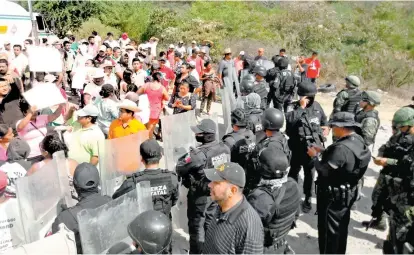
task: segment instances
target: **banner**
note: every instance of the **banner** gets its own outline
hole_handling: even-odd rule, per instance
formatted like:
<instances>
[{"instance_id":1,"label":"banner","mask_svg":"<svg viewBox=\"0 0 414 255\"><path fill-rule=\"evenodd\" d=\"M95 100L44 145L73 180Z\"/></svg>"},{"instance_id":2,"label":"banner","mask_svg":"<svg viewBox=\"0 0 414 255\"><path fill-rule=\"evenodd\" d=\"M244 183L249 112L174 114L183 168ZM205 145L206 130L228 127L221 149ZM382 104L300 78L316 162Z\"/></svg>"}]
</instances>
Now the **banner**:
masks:
<instances>
[{"instance_id":1,"label":"banner","mask_svg":"<svg viewBox=\"0 0 414 255\"><path fill-rule=\"evenodd\" d=\"M62 68L63 62L61 53L57 49L53 47L31 46L27 51L28 55L29 65L29 70L32 72L62 72Z\"/></svg>"},{"instance_id":2,"label":"banner","mask_svg":"<svg viewBox=\"0 0 414 255\"><path fill-rule=\"evenodd\" d=\"M60 91L55 84L51 83L46 83L35 87L23 93L22 95L31 106L36 106L38 110L39 110L67 102L62 95Z\"/></svg>"}]
</instances>

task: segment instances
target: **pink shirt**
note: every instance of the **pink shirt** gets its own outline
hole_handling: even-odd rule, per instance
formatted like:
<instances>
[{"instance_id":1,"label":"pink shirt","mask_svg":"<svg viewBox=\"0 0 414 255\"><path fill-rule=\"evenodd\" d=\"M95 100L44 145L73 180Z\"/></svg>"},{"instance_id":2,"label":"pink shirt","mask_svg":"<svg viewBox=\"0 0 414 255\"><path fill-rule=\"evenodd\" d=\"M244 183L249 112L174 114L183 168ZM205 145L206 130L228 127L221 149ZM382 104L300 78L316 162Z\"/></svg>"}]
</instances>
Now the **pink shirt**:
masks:
<instances>
[{"instance_id":1,"label":"pink shirt","mask_svg":"<svg viewBox=\"0 0 414 255\"><path fill-rule=\"evenodd\" d=\"M174 58L175 54L175 53L176 52L172 51L173 52L167 51L167 58L170 64L170 67L173 67L175 64Z\"/></svg>"},{"instance_id":2,"label":"pink shirt","mask_svg":"<svg viewBox=\"0 0 414 255\"><path fill-rule=\"evenodd\" d=\"M28 143L30 147L31 151L29 157L29 158L41 155L40 146L39 146L41 142L45 136L47 132L47 128L46 127L48 123L48 115L41 115L37 116L35 121L31 121L25 126L23 130L19 131L18 130L18 135ZM21 121L20 119L16 124L16 128L18 126Z\"/></svg>"},{"instance_id":3,"label":"pink shirt","mask_svg":"<svg viewBox=\"0 0 414 255\"><path fill-rule=\"evenodd\" d=\"M200 77L201 77L201 73L203 68L203 61L198 55L194 60L191 55L190 57L187 58L187 62L194 61L196 64L196 69Z\"/></svg>"},{"instance_id":4,"label":"pink shirt","mask_svg":"<svg viewBox=\"0 0 414 255\"><path fill-rule=\"evenodd\" d=\"M148 97L148 98L150 105L150 119L159 119L162 108L163 91L164 87L160 85L160 88L156 90L151 89L151 83L149 83L145 85L145 93Z\"/></svg>"},{"instance_id":5,"label":"pink shirt","mask_svg":"<svg viewBox=\"0 0 414 255\"><path fill-rule=\"evenodd\" d=\"M0 160L2 161L6 161L7 159L7 150L5 149L1 146L0 147Z\"/></svg>"},{"instance_id":6,"label":"pink shirt","mask_svg":"<svg viewBox=\"0 0 414 255\"><path fill-rule=\"evenodd\" d=\"M237 74L243 69L243 60L241 60L238 58L234 58L234 61Z\"/></svg>"}]
</instances>

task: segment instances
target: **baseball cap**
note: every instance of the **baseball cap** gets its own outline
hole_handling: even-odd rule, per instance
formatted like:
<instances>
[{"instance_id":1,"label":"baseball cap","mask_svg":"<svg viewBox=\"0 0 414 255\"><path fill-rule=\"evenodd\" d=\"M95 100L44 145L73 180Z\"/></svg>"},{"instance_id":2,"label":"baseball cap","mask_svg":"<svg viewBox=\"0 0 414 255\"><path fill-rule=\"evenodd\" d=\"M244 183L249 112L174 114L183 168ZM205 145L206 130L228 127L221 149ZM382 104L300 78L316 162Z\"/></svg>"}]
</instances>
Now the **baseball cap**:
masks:
<instances>
[{"instance_id":1,"label":"baseball cap","mask_svg":"<svg viewBox=\"0 0 414 255\"><path fill-rule=\"evenodd\" d=\"M99 48L99 51L106 51L107 47L105 45L101 45Z\"/></svg>"},{"instance_id":2,"label":"baseball cap","mask_svg":"<svg viewBox=\"0 0 414 255\"><path fill-rule=\"evenodd\" d=\"M4 190L7 187L8 183L8 176L2 171L0 171L0 190Z\"/></svg>"},{"instance_id":3,"label":"baseball cap","mask_svg":"<svg viewBox=\"0 0 414 255\"><path fill-rule=\"evenodd\" d=\"M169 47L170 49L174 49L176 47L172 44L170 44Z\"/></svg>"},{"instance_id":4,"label":"baseball cap","mask_svg":"<svg viewBox=\"0 0 414 255\"><path fill-rule=\"evenodd\" d=\"M73 178L73 182L74 186L85 190L98 187L100 180L98 169L93 165L89 163L81 163L76 167Z\"/></svg>"},{"instance_id":5,"label":"baseball cap","mask_svg":"<svg viewBox=\"0 0 414 255\"><path fill-rule=\"evenodd\" d=\"M244 169L238 164L233 162L229 162L220 165L215 168L207 169L204 170L206 177L211 181L226 181L232 184L241 187L242 189L245 185L246 180L245 173Z\"/></svg>"},{"instance_id":6,"label":"baseball cap","mask_svg":"<svg viewBox=\"0 0 414 255\"><path fill-rule=\"evenodd\" d=\"M145 141L140 145L140 153L143 159L161 158L162 156L162 149L161 147L155 139L149 139Z\"/></svg>"},{"instance_id":7,"label":"baseball cap","mask_svg":"<svg viewBox=\"0 0 414 255\"><path fill-rule=\"evenodd\" d=\"M245 52L244 51L240 51L239 55L240 55L244 56L245 54Z\"/></svg>"},{"instance_id":8,"label":"baseball cap","mask_svg":"<svg viewBox=\"0 0 414 255\"><path fill-rule=\"evenodd\" d=\"M77 116L80 117L90 116L95 117L99 115L99 111L97 107L91 104L88 104L83 108L77 111Z\"/></svg>"},{"instance_id":9,"label":"baseball cap","mask_svg":"<svg viewBox=\"0 0 414 255\"><path fill-rule=\"evenodd\" d=\"M288 158L286 156L281 150L276 149L273 147L267 147L259 152L259 161L261 166L259 170L261 177L265 179L274 179L281 178L286 172L289 166Z\"/></svg>"},{"instance_id":10,"label":"baseball cap","mask_svg":"<svg viewBox=\"0 0 414 255\"><path fill-rule=\"evenodd\" d=\"M195 44L196 44L196 41L194 40L190 43Z\"/></svg>"},{"instance_id":11,"label":"baseball cap","mask_svg":"<svg viewBox=\"0 0 414 255\"><path fill-rule=\"evenodd\" d=\"M197 134L202 133L216 133L217 128L216 125L213 120L209 119L203 119L199 124L195 126L191 126L191 130L195 133Z\"/></svg>"}]
</instances>

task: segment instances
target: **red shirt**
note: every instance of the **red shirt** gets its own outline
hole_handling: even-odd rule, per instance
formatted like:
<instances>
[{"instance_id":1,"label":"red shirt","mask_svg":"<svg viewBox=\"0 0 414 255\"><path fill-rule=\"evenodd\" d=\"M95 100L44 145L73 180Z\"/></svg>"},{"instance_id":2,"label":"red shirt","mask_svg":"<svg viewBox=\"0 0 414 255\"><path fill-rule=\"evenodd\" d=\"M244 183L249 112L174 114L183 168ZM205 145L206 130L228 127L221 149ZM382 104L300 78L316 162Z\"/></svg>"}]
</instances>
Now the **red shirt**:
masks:
<instances>
[{"instance_id":1,"label":"red shirt","mask_svg":"<svg viewBox=\"0 0 414 255\"><path fill-rule=\"evenodd\" d=\"M319 71L319 70L321 67L321 65L318 59L314 60L311 58L307 58L309 59L305 59L305 63L308 64L307 77L310 78L317 78Z\"/></svg>"},{"instance_id":2,"label":"red shirt","mask_svg":"<svg viewBox=\"0 0 414 255\"><path fill-rule=\"evenodd\" d=\"M168 92L168 85L172 79L173 80L175 78L175 74L171 69L166 66L164 66L160 68L159 71L164 74L164 78L161 83L163 84L163 85L167 90Z\"/></svg>"},{"instance_id":3,"label":"red shirt","mask_svg":"<svg viewBox=\"0 0 414 255\"><path fill-rule=\"evenodd\" d=\"M201 59L198 55L195 60L194 58L193 60L192 56L191 56L187 58L187 62L194 61L196 64L196 69L200 77L202 76L202 75L203 63L204 65L202 58Z\"/></svg>"}]
</instances>

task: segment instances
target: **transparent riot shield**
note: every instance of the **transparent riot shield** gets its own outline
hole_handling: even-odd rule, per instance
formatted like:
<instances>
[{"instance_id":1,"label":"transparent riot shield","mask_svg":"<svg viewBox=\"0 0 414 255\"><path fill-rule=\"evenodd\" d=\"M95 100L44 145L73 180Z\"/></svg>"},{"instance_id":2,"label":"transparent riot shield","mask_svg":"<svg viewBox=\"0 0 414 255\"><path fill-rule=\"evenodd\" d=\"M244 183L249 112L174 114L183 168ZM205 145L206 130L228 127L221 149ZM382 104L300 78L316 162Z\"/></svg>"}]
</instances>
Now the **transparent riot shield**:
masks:
<instances>
[{"instance_id":1,"label":"transparent riot shield","mask_svg":"<svg viewBox=\"0 0 414 255\"><path fill-rule=\"evenodd\" d=\"M79 212L77 216L79 225L79 231L84 255L85 254L97 254L104 253L115 244L122 242L131 243L132 241L129 237L126 226L142 212L153 209L152 204L151 190L149 182L141 182L137 184L136 189L100 207L93 209L85 209Z\"/></svg>"},{"instance_id":2,"label":"transparent riot shield","mask_svg":"<svg viewBox=\"0 0 414 255\"><path fill-rule=\"evenodd\" d=\"M220 91L222 97L222 101L223 117L225 134L226 134L232 131L231 123L230 119L231 113L235 108L236 110L237 102L241 99L241 95L239 83L237 76L236 70L233 65L229 65L228 76L223 77L223 87ZM236 91L236 95L234 94L233 89L233 85Z\"/></svg>"},{"instance_id":3,"label":"transparent riot shield","mask_svg":"<svg viewBox=\"0 0 414 255\"><path fill-rule=\"evenodd\" d=\"M195 148L196 144L195 136L190 127L193 125L196 125L196 119L194 110L183 113L173 115L165 116L161 117L162 125L162 132L164 152L165 164L166 168L171 171L175 171L175 166L179 158L188 152L191 145Z\"/></svg>"},{"instance_id":4,"label":"transparent riot shield","mask_svg":"<svg viewBox=\"0 0 414 255\"><path fill-rule=\"evenodd\" d=\"M69 185L61 186L63 177L60 177L58 169L62 167L54 160L52 160L32 175L17 179L16 183L17 197L20 209L20 216L22 223L26 243L30 243L43 238L48 232L54 220L61 209L61 204L70 198L64 198L71 192L67 190Z\"/></svg>"},{"instance_id":5,"label":"transparent riot shield","mask_svg":"<svg viewBox=\"0 0 414 255\"><path fill-rule=\"evenodd\" d=\"M63 151L59 151L53 154L53 159L56 163L58 173L60 182L60 186L65 199L65 204L69 207L75 206L77 202L76 197L77 199L77 195L75 190L73 186L73 177L71 173L70 172L69 167L67 163L67 160Z\"/></svg>"},{"instance_id":6,"label":"transparent riot shield","mask_svg":"<svg viewBox=\"0 0 414 255\"><path fill-rule=\"evenodd\" d=\"M142 166L140 154L140 147L141 143L148 139L148 131L144 130L132 135L115 139L106 140L99 142L99 168L101 180L101 189L102 194L110 196L118 189L124 180L126 175L134 173L140 170Z\"/></svg>"},{"instance_id":7,"label":"transparent riot shield","mask_svg":"<svg viewBox=\"0 0 414 255\"><path fill-rule=\"evenodd\" d=\"M229 92L227 87L223 87L220 91L221 96L223 117L224 129L224 134L230 133L232 129L231 124L231 113L232 109L231 108L231 98L232 92Z\"/></svg>"}]
</instances>

